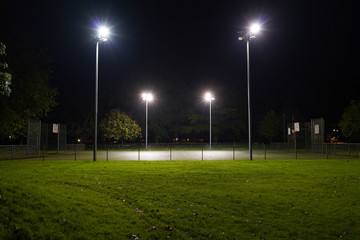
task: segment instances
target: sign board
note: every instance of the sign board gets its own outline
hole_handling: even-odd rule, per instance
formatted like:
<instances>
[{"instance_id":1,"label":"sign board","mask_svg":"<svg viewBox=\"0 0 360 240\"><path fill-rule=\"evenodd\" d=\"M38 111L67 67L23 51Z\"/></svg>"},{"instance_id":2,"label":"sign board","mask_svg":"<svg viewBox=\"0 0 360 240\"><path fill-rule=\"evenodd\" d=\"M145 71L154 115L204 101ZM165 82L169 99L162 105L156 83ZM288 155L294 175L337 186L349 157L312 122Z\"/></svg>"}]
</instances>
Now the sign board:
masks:
<instances>
[{"instance_id":1,"label":"sign board","mask_svg":"<svg viewBox=\"0 0 360 240\"><path fill-rule=\"evenodd\" d=\"M59 124L53 124L53 133L59 133Z\"/></svg>"},{"instance_id":2,"label":"sign board","mask_svg":"<svg viewBox=\"0 0 360 240\"><path fill-rule=\"evenodd\" d=\"M291 135L291 128L288 128L288 135Z\"/></svg>"},{"instance_id":3,"label":"sign board","mask_svg":"<svg viewBox=\"0 0 360 240\"><path fill-rule=\"evenodd\" d=\"M300 127L299 122L295 122L294 125L294 130L295 132L299 132L300 131Z\"/></svg>"},{"instance_id":4,"label":"sign board","mask_svg":"<svg viewBox=\"0 0 360 240\"><path fill-rule=\"evenodd\" d=\"M320 133L320 129L319 124L315 124L314 127L314 132L315 134L319 134Z\"/></svg>"}]
</instances>

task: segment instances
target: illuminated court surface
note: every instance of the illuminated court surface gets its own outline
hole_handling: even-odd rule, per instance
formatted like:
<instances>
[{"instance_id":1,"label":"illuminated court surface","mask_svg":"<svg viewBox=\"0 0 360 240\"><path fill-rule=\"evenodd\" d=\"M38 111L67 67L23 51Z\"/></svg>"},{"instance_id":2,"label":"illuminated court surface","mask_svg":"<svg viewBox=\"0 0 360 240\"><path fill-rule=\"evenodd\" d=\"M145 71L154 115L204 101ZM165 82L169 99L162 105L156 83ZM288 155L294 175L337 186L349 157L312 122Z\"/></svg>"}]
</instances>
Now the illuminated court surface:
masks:
<instances>
[{"instance_id":1,"label":"illuminated court surface","mask_svg":"<svg viewBox=\"0 0 360 240\"><path fill-rule=\"evenodd\" d=\"M247 151L233 151L219 150L215 151L211 150L196 150L166 151L152 151L125 151L109 152L108 155L109 160L136 160L147 161L182 160L224 160L245 159L249 156Z\"/></svg>"}]
</instances>

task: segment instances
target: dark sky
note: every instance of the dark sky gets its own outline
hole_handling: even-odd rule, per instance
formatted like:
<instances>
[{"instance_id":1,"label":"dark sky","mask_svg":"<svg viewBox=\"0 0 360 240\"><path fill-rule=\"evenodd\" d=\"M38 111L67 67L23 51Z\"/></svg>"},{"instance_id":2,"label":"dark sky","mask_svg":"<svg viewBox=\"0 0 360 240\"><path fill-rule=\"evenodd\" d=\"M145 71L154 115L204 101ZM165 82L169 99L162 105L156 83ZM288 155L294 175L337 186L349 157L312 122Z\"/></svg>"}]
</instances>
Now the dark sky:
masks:
<instances>
[{"instance_id":1,"label":"dark sky","mask_svg":"<svg viewBox=\"0 0 360 240\"><path fill-rule=\"evenodd\" d=\"M338 121L344 108L351 99L359 99L360 80L359 65L359 22L354 1L256 1L135 1L31 1L21 2L4 0L1 4L1 26L0 41L26 41L41 49L47 49L54 59L55 78L50 83L59 89L58 106L54 112L54 116L72 112L78 108L93 108L95 77L95 22L102 22L111 28L112 34L110 40L100 46L100 63L99 67L100 103L108 101L107 97L115 94L121 88L128 87L133 90L138 87L140 91L148 87L158 92L161 100L161 90L156 90L164 83L158 83L159 78L167 78L168 82L179 81L189 89L212 88L216 95L216 87L223 89L221 94L236 93L246 95L246 44L237 40L239 30L245 30L253 20L261 21L263 30L250 44L252 110L257 115L273 108L278 114L290 99L300 110L306 119L322 117L329 121ZM196 100L197 96L188 96ZM217 99L223 98L218 94Z\"/></svg>"}]
</instances>

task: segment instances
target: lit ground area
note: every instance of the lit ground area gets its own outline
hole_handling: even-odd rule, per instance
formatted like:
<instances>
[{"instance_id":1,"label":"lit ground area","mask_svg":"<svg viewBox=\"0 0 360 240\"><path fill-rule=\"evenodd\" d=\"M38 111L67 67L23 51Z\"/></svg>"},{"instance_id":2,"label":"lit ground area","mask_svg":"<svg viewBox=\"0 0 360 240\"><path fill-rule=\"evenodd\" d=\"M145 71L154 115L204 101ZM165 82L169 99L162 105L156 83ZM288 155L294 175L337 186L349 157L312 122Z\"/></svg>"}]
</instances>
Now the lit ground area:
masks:
<instances>
[{"instance_id":1,"label":"lit ground area","mask_svg":"<svg viewBox=\"0 0 360 240\"><path fill-rule=\"evenodd\" d=\"M136 160L145 161L194 160L249 160L249 154L248 150L211 150L207 149L195 150L182 150L164 149L156 150L135 149L131 150L97 150L97 160L104 161L102 160L115 161L132 161ZM308 151L299 151L295 153L293 150L266 150L268 151L260 150L255 150L252 154L254 160L293 159L308 159L345 158L357 158L356 156L340 155L329 155L318 153L314 154ZM93 160L93 151L67 151L58 153L54 152L49 152L43 156L41 152L39 159L50 160L60 159L65 160Z\"/></svg>"},{"instance_id":2,"label":"lit ground area","mask_svg":"<svg viewBox=\"0 0 360 240\"><path fill-rule=\"evenodd\" d=\"M120 151L116 152L110 152L109 158L116 160L176 160L232 160L234 156L238 159L243 158L249 154L243 151L238 151L235 153L232 151L214 151L208 150L204 151L198 150L199 151L194 150L188 151L184 150L180 151L172 151L151 151L131 152L127 151L121 152Z\"/></svg>"}]
</instances>

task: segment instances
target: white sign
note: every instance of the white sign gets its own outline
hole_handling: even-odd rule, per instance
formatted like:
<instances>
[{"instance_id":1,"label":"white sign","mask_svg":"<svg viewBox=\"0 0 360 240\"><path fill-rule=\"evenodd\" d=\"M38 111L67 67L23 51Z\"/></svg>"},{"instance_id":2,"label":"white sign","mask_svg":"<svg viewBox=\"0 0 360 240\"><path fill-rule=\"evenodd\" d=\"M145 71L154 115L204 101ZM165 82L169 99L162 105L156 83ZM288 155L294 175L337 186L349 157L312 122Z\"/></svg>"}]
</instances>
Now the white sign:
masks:
<instances>
[{"instance_id":1,"label":"white sign","mask_svg":"<svg viewBox=\"0 0 360 240\"><path fill-rule=\"evenodd\" d=\"M291 128L288 128L288 135L291 135Z\"/></svg>"},{"instance_id":2,"label":"white sign","mask_svg":"<svg viewBox=\"0 0 360 240\"><path fill-rule=\"evenodd\" d=\"M297 123L294 123L294 128L295 132L299 132L300 131L300 127L299 122L295 122Z\"/></svg>"},{"instance_id":3,"label":"white sign","mask_svg":"<svg viewBox=\"0 0 360 240\"><path fill-rule=\"evenodd\" d=\"M314 130L315 134L319 134L320 132L319 124L315 124L314 126L315 128L315 132Z\"/></svg>"},{"instance_id":4,"label":"white sign","mask_svg":"<svg viewBox=\"0 0 360 240\"><path fill-rule=\"evenodd\" d=\"M58 124L53 124L53 133L59 133L59 129Z\"/></svg>"}]
</instances>

